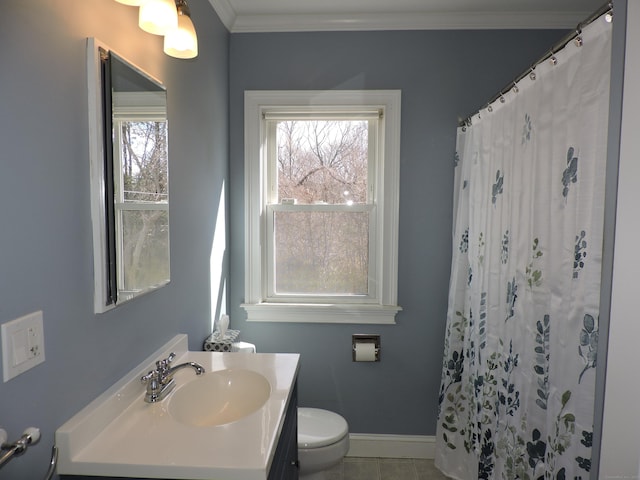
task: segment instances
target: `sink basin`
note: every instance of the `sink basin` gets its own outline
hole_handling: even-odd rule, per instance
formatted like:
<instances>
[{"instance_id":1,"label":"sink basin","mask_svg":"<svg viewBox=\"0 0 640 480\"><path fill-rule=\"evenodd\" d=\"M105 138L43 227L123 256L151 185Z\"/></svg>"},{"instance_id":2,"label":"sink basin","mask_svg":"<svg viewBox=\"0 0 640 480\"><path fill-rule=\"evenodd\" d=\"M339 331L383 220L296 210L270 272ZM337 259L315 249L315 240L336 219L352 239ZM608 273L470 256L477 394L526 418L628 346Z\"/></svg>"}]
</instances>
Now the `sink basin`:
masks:
<instances>
[{"instance_id":1,"label":"sink basin","mask_svg":"<svg viewBox=\"0 0 640 480\"><path fill-rule=\"evenodd\" d=\"M168 413L178 421L188 425L200 427L213 426L227 424L242 419L262 407L269 398L271 391L271 385L265 377L257 372L245 369L228 369L207 373L197 377L175 390L169 400Z\"/></svg>"}]
</instances>

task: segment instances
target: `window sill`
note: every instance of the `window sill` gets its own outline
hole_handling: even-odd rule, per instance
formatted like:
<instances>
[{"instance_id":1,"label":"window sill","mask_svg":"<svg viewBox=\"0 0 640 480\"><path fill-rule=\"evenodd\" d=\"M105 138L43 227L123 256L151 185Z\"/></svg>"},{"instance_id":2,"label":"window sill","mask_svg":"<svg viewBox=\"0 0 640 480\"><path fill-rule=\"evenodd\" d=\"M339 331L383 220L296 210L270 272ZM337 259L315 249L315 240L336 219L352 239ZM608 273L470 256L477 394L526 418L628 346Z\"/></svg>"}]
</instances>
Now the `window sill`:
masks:
<instances>
[{"instance_id":1,"label":"window sill","mask_svg":"<svg viewBox=\"0 0 640 480\"><path fill-rule=\"evenodd\" d=\"M396 324L395 315L403 309L399 306L387 305L352 305L330 304L287 304L259 303L257 304L242 304L241 307L245 309L248 315L247 321L254 322L284 322L307 323L330 323L353 324Z\"/></svg>"}]
</instances>

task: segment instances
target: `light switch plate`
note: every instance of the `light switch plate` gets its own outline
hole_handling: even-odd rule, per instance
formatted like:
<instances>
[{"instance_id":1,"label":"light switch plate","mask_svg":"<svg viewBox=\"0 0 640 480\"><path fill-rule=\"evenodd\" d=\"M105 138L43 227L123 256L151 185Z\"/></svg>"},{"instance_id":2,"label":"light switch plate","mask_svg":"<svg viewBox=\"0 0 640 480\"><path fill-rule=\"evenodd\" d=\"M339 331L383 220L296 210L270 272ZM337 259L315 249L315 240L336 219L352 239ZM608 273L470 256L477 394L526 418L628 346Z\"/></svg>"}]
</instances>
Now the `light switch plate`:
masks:
<instances>
[{"instance_id":1,"label":"light switch plate","mask_svg":"<svg viewBox=\"0 0 640 480\"><path fill-rule=\"evenodd\" d=\"M43 311L38 311L0 325L1 326L3 369L3 382L7 381L43 362L45 358L43 319Z\"/></svg>"}]
</instances>

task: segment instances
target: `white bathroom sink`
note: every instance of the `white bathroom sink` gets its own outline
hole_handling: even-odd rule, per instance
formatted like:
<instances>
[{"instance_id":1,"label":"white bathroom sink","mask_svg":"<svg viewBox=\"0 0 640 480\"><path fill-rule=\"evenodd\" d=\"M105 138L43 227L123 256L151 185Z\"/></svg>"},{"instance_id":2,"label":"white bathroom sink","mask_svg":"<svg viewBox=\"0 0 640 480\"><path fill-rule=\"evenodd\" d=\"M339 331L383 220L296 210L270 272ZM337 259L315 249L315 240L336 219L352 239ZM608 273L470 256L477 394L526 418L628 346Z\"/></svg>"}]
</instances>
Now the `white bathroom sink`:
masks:
<instances>
[{"instance_id":1,"label":"white bathroom sink","mask_svg":"<svg viewBox=\"0 0 640 480\"><path fill-rule=\"evenodd\" d=\"M299 354L279 354L200 352L188 351L187 335L178 335L56 430L56 443L59 452L57 474L68 475L171 479L263 480L267 478L297 374ZM191 368L176 371L174 377L176 387L161 402L145 403L145 386L140 383L140 376L150 370L158 359L166 358L170 352L176 352L175 365L185 362L196 362L203 366L206 373L197 376Z\"/></svg>"},{"instance_id":2,"label":"white bathroom sink","mask_svg":"<svg viewBox=\"0 0 640 480\"><path fill-rule=\"evenodd\" d=\"M180 422L190 425L200 427L213 426L227 424L243 418L261 408L269 398L271 391L270 382L262 375L254 371L245 369L226 369L198 376L189 382L180 387L170 396L168 410L170 415Z\"/></svg>"}]
</instances>

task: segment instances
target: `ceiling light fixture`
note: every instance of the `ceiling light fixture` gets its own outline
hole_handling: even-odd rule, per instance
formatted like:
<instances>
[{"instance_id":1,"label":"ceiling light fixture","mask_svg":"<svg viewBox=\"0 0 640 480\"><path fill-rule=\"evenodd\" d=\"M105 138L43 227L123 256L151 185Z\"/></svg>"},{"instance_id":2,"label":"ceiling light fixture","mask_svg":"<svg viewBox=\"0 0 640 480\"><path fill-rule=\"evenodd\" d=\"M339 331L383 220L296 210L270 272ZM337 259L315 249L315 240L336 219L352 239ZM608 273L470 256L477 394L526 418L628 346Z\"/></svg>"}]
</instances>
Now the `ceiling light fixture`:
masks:
<instances>
[{"instance_id":1,"label":"ceiling light fixture","mask_svg":"<svg viewBox=\"0 0 640 480\"><path fill-rule=\"evenodd\" d=\"M139 6L139 25L142 30L157 35L165 35L163 52L175 58L186 59L193 58L198 55L198 44L197 35L191 17L191 13L186 0L114 0L122 4L133 6Z\"/></svg>"},{"instance_id":2,"label":"ceiling light fixture","mask_svg":"<svg viewBox=\"0 0 640 480\"><path fill-rule=\"evenodd\" d=\"M173 29L177 28L178 24L178 18L177 9L174 0L146 0L140 5L139 14L139 27L146 32L158 35L164 35Z\"/></svg>"},{"instance_id":3,"label":"ceiling light fixture","mask_svg":"<svg viewBox=\"0 0 640 480\"><path fill-rule=\"evenodd\" d=\"M185 0L175 0L178 17L178 26L166 33L164 40L164 52L168 55L176 58L187 59L196 57L198 54L198 43L195 28L192 22L189 8Z\"/></svg>"}]
</instances>

